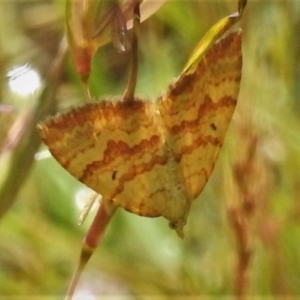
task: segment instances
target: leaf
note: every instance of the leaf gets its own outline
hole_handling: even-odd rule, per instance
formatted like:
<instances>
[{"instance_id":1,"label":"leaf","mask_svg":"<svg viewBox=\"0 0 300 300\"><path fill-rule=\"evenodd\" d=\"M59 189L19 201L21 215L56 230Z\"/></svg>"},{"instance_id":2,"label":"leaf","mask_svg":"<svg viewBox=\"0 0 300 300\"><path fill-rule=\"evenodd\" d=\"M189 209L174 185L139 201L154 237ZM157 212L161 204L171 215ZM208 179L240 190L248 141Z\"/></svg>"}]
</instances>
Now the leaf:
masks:
<instances>
[{"instance_id":1,"label":"leaf","mask_svg":"<svg viewBox=\"0 0 300 300\"><path fill-rule=\"evenodd\" d=\"M91 71L91 61L96 52L99 48L112 40L119 50L127 50L126 31L132 27L132 11L134 0L119 1L117 0L66 0L66 32L70 49L76 69L84 84L86 85ZM148 18L158 10L167 0L154 1L146 0L141 3L141 22Z\"/></svg>"},{"instance_id":2,"label":"leaf","mask_svg":"<svg viewBox=\"0 0 300 300\"><path fill-rule=\"evenodd\" d=\"M209 29L194 50L184 68L184 72L192 72L202 58L205 52L210 46L226 32L235 24L242 18L243 12L245 7L247 3L247 0L239 0L238 5L238 11L228 16L221 19L213 26Z\"/></svg>"}]
</instances>

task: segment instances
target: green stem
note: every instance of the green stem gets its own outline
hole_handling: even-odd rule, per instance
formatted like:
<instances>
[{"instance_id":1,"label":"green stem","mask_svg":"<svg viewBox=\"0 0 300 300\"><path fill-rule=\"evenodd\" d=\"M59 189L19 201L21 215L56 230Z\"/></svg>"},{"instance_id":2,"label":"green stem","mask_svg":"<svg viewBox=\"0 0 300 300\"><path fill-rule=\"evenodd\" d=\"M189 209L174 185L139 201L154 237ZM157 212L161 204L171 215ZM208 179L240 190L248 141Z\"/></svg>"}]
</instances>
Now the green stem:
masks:
<instances>
[{"instance_id":1,"label":"green stem","mask_svg":"<svg viewBox=\"0 0 300 300\"><path fill-rule=\"evenodd\" d=\"M48 74L45 87L39 98L36 106L31 113L32 116L24 135L19 143L11 153L10 156L10 164L4 178L1 183L0 188L0 220L14 203L19 190L26 179L34 161L34 156L40 145L41 140L36 129L36 125L40 120L44 118L49 114L55 112L56 106L55 96L60 83L60 78L62 73L67 51L67 45L65 39L62 41L56 57Z\"/></svg>"}]
</instances>

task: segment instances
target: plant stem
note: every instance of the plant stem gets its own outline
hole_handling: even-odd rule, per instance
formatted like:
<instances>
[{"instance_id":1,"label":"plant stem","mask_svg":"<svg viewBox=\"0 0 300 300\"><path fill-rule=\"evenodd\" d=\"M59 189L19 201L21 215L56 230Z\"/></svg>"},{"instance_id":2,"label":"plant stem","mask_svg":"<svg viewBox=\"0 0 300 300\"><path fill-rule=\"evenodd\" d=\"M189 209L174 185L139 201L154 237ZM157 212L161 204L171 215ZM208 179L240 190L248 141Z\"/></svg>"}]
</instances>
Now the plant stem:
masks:
<instances>
[{"instance_id":1,"label":"plant stem","mask_svg":"<svg viewBox=\"0 0 300 300\"><path fill-rule=\"evenodd\" d=\"M42 119L56 110L56 103L55 98L57 90L60 84L60 80L67 52L67 47L66 40L63 39L46 79L46 84L38 100L36 107L30 112L31 116L30 121L26 130L19 143L10 154L10 165L0 186L0 220L14 203L17 195L31 168L34 161L34 156L40 146L41 140L36 129L36 124Z\"/></svg>"},{"instance_id":2,"label":"plant stem","mask_svg":"<svg viewBox=\"0 0 300 300\"><path fill-rule=\"evenodd\" d=\"M131 59L129 77L126 90L123 97L124 102L129 102L133 100L137 81L138 69L138 36L140 21L140 1L137 1L137 3L134 8L133 24L133 28L131 46Z\"/></svg>"},{"instance_id":3,"label":"plant stem","mask_svg":"<svg viewBox=\"0 0 300 300\"><path fill-rule=\"evenodd\" d=\"M84 240L79 260L72 277L67 293L66 300L71 300L74 293L82 272L87 263L97 247L101 239L105 232L106 227L113 216L115 212L117 207L113 204L103 201L98 210L96 215L86 236Z\"/></svg>"}]
</instances>

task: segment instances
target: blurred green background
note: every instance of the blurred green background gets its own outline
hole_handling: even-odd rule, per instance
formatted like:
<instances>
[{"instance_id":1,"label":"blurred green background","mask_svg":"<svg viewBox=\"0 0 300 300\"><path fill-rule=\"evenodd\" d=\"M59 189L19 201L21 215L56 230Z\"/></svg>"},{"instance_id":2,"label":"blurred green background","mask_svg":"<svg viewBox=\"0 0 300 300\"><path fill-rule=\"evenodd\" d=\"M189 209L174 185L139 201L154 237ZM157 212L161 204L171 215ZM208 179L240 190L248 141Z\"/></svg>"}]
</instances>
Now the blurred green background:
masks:
<instances>
[{"instance_id":1,"label":"blurred green background","mask_svg":"<svg viewBox=\"0 0 300 300\"><path fill-rule=\"evenodd\" d=\"M300 40L300 2L296 0L250 1L240 24L244 33L243 53L244 57L243 74L239 103L213 174L203 192L194 203L185 230L185 240L181 240L168 228L166 220L144 218L119 210L109 226L101 245L87 265L77 288L78 299L283 299L300 297ZM19 1L0 1L0 261L0 299L62 299L79 255L82 240L93 217L94 210L82 226L77 226L77 220L88 190L73 178L49 155L37 136L36 123L45 116L74 105L84 103L84 91L69 57L60 63L61 68L54 66L64 27L64 0ZM180 72L191 52L207 29L219 19L236 10L236 1L183 1L169 1L152 17L141 25L138 95L154 100ZM92 93L96 98L123 93L128 72L128 54L118 53L111 44L99 49L93 63L93 73L90 82ZM40 77L31 77L39 84L39 78L45 88L28 95L15 93L13 83L23 72L35 69ZM7 73L18 66L23 66L17 74Z\"/></svg>"}]
</instances>

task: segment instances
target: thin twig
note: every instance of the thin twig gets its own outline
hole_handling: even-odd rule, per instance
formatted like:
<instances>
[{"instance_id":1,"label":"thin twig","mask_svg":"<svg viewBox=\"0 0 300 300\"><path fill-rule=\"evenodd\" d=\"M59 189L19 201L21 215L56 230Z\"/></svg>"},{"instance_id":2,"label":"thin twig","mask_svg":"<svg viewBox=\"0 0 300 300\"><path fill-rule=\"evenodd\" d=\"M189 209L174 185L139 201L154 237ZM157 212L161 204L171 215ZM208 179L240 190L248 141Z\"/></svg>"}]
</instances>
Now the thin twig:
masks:
<instances>
[{"instance_id":1,"label":"thin twig","mask_svg":"<svg viewBox=\"0 0 300 300\"><path fill-rule=\"evenodd\" d=\"M123 97L124 101L125 102L129 102L133 100L134 99L134 95L137 82L138 68L138 36L140 21L140 5L139 0L134 9L133 26L132 40L131 51L131 57L130 68L129 77L126 90Z\"/></svg>"},{"instance_id":2,"label":"thin twig","mask_svg":"<svg viewBox=\"0 0 300 300\"><path fill-rule=\"evenodd\" d=\"M36 129L36 125L39 121L55 111L56 107L56 102L55 97L60 84L60 80L67 52L67 44L65 38L63 38L56 56L53 62L47 77L46 80L46 84L38 100L36 105L31 114L32 116L26 130L19 143L10 154L10 161L9 168L6 173L4 178L1 183L0 190L0 218L3 217L15 201L20 188L26 179L34 161L34 156L40 146L41 140Z\"/></svg>"}]
</instances>

